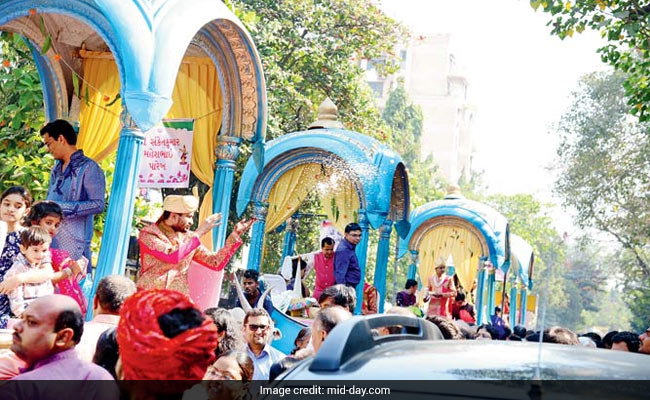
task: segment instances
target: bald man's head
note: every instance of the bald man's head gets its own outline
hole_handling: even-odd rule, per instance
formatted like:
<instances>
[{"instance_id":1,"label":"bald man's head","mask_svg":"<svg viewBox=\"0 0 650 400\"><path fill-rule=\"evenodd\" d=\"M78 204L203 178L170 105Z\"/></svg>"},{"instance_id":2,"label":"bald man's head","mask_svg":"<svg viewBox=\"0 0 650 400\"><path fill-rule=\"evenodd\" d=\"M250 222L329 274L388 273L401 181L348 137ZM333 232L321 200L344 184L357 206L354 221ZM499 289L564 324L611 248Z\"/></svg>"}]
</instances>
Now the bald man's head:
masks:
<instances>
[{"instance_id":1,"label":"bald man's head","mask_svg":"<svg viewBox=\"0 0 650 400\"><path fill-rule=\"evenodd\" d=\"M80 341L83 331L83 317L78 304L70 297L56 294L38 298L31 302L24 312L21 320L14 326L13 343L11 349L22 359L30 365L59 352L74 348Z\"/></svg>"},{"instance_id":2,"label":"bald man's head","mask_svg":"<svg viewBox=\"0 0 650 400\"><path fill-rule=\"evenodd\" d=\"M316 316L312 329L312 345L317 353L323 342L335 326L351 317L351 313L346 309L340 306L331 306L320 311Z\"/></svg>"}]
</instances>

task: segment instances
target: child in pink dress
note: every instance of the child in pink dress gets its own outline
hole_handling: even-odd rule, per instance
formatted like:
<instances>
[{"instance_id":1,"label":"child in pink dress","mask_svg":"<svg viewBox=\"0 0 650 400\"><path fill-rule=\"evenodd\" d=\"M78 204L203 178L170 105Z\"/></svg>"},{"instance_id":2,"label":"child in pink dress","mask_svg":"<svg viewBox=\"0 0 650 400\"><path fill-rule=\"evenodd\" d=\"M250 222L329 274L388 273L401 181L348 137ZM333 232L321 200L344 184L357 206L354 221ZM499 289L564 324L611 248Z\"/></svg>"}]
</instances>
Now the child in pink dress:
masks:
<instances>
[{"instance_id":1,"label":"child in pink dress","mask_svg":"<svg viewBox=\"0 0 650 400\"><path fill-rule=\"evenodd\" d=\"M71 259L69 253L62 249L58 249L50 248L50 263L54 272L47 274L42 270L34 270L15 275L10 279L5 280L3 284L9 286L5 290L10 288L13 284L36 283L40 283L46 280L51 280L54 287L57 292L71 297L76 300L80 307L83 314L85 315L88 303L76 278L84 269L78 262ZM47 231L51 237L54 237L63 219L63 212L60 206L54 202L45 200L35 203L31 208L30 212L25 218L25 226L39 226Z\"/></svg>"}]
</instances>

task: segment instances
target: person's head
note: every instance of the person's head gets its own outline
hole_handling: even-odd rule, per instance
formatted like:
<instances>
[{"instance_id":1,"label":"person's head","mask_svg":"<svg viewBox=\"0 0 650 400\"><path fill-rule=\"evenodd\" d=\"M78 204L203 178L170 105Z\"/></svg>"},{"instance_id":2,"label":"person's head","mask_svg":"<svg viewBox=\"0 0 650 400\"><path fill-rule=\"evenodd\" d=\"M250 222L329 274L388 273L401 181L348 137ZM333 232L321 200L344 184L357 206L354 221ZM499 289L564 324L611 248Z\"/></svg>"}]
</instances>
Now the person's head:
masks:
<instances>
[{"instance_id":1,"label":"person's head","mask_svg":"<svg viewBox=\"0 0 650 400\"><path fill-rule=\"evenodd\" d=\"M318 352L323 342L335 326L351 317L351 313L345 308L338 306L332 306L319 311L312 326L311 338L315 353Z\"/></svg>"},{"instance_id":2,"label":"person's head","mask_svg":"<svg viewBox=\"0 0 650 400\"><path fill-rule=\"evenodd\" d=\"M342 284L338 284L326 288L322 291L318 301L321 308L325 308L336 305L346 308L353 313L356 306L356 293L353 288L347 286Z\"/></svg>"},{"instance_id":3,"label":"person's head","mask_svg":"<svg viewBox=\"0 0 650 400\"><path fill-rule=\"evenodd\" d=\"M243 335L245 340L252 350L260 350L269 343L273 328L271 319L268 313L263 308L256 308L247 312L244 318L243 329Z\"/></svg>"},{"instance_id":4,"label":"person's head","mask_svg":"<svg viewBox=\"0 0 650 400\"><path fill-rule=\"evenodd\" d=\"M4 191L0 197L0 219L8 224L20 225L23 218L29 211L33 200L31 194L26 188L19 186L12 186Z\"/></svg>"},{"instance_id":5,"label":"person's head","mask_svg":"<svg viewBox=\"0 0 650 400\"><path fill-rule=\"evenodd\" d=\"M207 370L204 379L207 380L236 380L244 382L252 381L254 370L254 363L247 353L247 352L239 350L229 350L221 355Z\"/></svg>"},{"instance_id":6,"label":"person's head","mask_svg":"<svg viewBox=\"0 0 650 400\"><path fill-rule=\"evenodd\" d=\"M115 369L119 356L119 349L116 336L116 328L110 328L105 331L99 336L92 362L104 368L115 378L117 378Z\"/></svg>"},{"instance_id":7,"label":"person's head","mask_svg":"<svg viewBox=\"0 0 650 400\"><path fill-rule=\"evenodd\" d=\"M589 332L581 335L579 336L588 338L593 341L593 342L597 348L604 348L604 346L602 342L602 337L598 334L594 332Z\"/></svg>"},{"instance_id":8,"label":"person's head","mask_svg":"<svg viewBox=\"0 0 650 400\"><path fill-rule=\"evenodd\" d=\"M436 325L440 330L445 340L461 340L466 338L451 318L435 315L433 316L427 316L426 319Z\"/></svg>"},{"instance_id":9,"label":"person's head","mask_svg":"<svg viewBox=\"0 0 650 400\"><path fill-rule=\"evenodd\" d=\"M210 308L205 310L205 314L210 317L211 317L216 327L219 340L219 344L215 352L216 356L218 357L230 350L234 350L243 348L243 340L239 323L235 319L229 310L220 308Z\"/></svg>"},{"instance_id":10,"label":"person's head","mask_svg":"<svg viewBox=\"0 0 650 400\"><path fill-rule=\"evenodd\" d=\"M502 311L500 307L498 306L496 306L494 311L494 315L499 316L497 317L501 317L502 315Z\"/></svg>"},{"instance_id":11,"label":"person's head","mask_svg":"<svg viewBox=\"0 0 650 400\"><path fill-rule=\"evenodd\" d=\"M612 341L613 337L617 335L620 331L610 331L603 337L602 341L604 348L609 349L613 348L612 347Z\"/></svg>"},{"instance_id":12,"label":"person's head","mask_svg":"<svg viewBox=\"0 0 650 400\"><path fill-rule=\"evenodd\" d=\"M99 281L93 303L93 310L95 315L104 314L109 314L118 315L125 300L136 292L136 286L132 280L126 277L119 275L110 275L103 278Z\"/></svg>"},{"instance_id":13,"label":"person's head","mask_svg":"<svg viewBox=\"0 0 650 400\"><path fill-rule=\"evenodd\" d=\"M569 329L558 326L552 326L544 331L544 335L541 340L546 343L569 344L567 345L578 346L580 342L576 333Z\"/></svg>"},{"instance_id":14,"label":"person's head","mask_svg":"<svg viewBox=\"0 0 650 400\"><path fill-rule=\"evenodd\" d=\"M244 272L242 284L245 294L250 297L253 296L257 296L259 293L259 281L258 283L259 276L259 272L253 269L249 269Z\"/></svg>"},{"instance_id":15,"label":"person's head","mask_svg":"<svg viewBox=\"0 0 650 400\"><path fill-rule=\"evenodd\" d=\"M345 228L345 239L349 242L354 245L356 245L360 242L362 233L361 231L361 227L356 223L349 223Z\"/></svg>"},{"instance_id":16,"label":"person's head","mask_svg":"<svg viewBox=\"0 0 650 400\"><path fill-rule=\"evenodd\" d=\"M60 160L64 158L73 152L77 142L77 134L71 124L64 120L59 119L48 123L40 130L40 134L48 151L55 159Z\"/></svg>"},{"instance_id":17,"label":"person's head","mask_svg":"<svg viewBox=\"0 0 650 400\"><path fill-rule=\"evenodd\" d=\"M525 327L521 325L516 325L513 329L513 333L519 337L521 338L525 338L527 335L527 331Z\"/></svg>"},{"instance_id":18,"label":"person's head","mask_svg":"<svg viewBox=\"0 0 650 400\"><path fill-rule=\"evenodd\" d=\"M297 273L298 265L300 265L300 269L301 273L300 277L301 279L305 277L307 266L307 262L301 258L297 258L292 260L292 277L295 278Z\"/></svg>"},{"instance_id":19,"label":"person's head","mask_svg":"<svg viewBox=\"0 0 650 400\"><path fill-rule=\"evenodd\" d=\"M492 340L500 340L501 334L497 328L489 324L483 324L477 328L475 338L477 340L487 339Z\"/></svg>"},{"instance_id":20,"label":"person's head","mask_svg":"<svg viewBox=\"0 0 650 400\"><path fill-rule=\"evenodd\" d=\"M38 226L33 226L22 231L20 236L21 240L19 247L21 252L32 265L39 264L48 256L52 238L46 230Z\"/></svg>"},{"instance_id":21,"label":"person's head","mask_svg":"<svg viewBox=\"0 0 650 400\"><path fill-rule=\"evenodd\" d=\"M466 302L466 297L465 293L459 290L456 295L455 300L455 302L457 306L461 306L465 304Z\"/></svg>"},{"instance_id":22,"label":"person's head","mask_svg":"<svg viewBox=\"0 0 650 400\"><path fill-rule=\"evenodd\" d=\"M620 332L612 338L612 350L633 352L634 353L638 353L641 346L641 342L638 335L633 332Z\"/></svg>"},{"instance_id":23,"label":"person's head","mask_svg":"<svg viewBox=\"0 0 650 400\"><path fill-rule=\"evenodd\" d=\"M378 335L380 336L392 334L401 334L403 327L400 325L394 325L390 326L386 326L380 327L377 330ZM394 306L385 312L385 314L398 315L415 318L415 315L408 308L396 306Z\"/></svg>"},{"instance_id":24,"label":"person's head","mask_svg":"<svg viewBox=\"0 0 650 400\"><path fill-rule=\"evenodd\" d=\"M444 263L440 263L436 266L435 271L436 275L439 277L440 277L445 273L446 269L446 265Z\"/></svg>"},{"instance_id":25,"label":"person's head","mask_svg":"<svg viewBox=\"0 0 650 400\"><path fill-rule=\"evenodd\" d=\"M55 294L38 298L32 301L23 313L21 320L14 325L13 343L10 349L30 366L41 360L60 352L74 348L79 342L83 332L84 320L77 302L69 296Z\"/></svg>"},{"instance_id":26,"label":"person's head","mask_svg":"<svg viewBox=\"0 0 650 400\"><path fill-rule=\"evenodd\" d=\"M215 360L214 352L218 343L217 330L210 318L206 318L195 306L188 296L176 291L165 289L141 290L127 298L122 306L117 332L120 360L116 369L118 377L125 380L154 380L158 383L168 380L184 380L188 381L202 379L207 369ZM171 390L180 390L180 387L171 388L154 385L146 388L149 392L162 393Z\"/></svg>"},{"instance_id":27,"label":"person's head","mask_svg":"<svg viewBox=\"0 0 650 400\"><path fill-rule=\"evenodd\" d=\"M46 230L53 238L58 230L63 219L63 210L56 202L48 200L35 202L24 220L26 226L39 226Z\"/></svg>"},{"instance_id":28,"label":"person's head","mask_svg":"<svg viewBox=\"0 0 650 400\"><path fill-rule=\"evenodd\" d=\"M295 340L294 341L294 348L291 352L291 354L295 354L295 352L301 349L306 348L309 343L311 336L311 328L307 327L305 327L300 330Z\"/></svg>"},{"instance_id":29,"label":"person's head","mask_svg":"<svg viewBox=\"0 0 650 400\"><path fill-rule=\"evenodd\" d=\"M417 281L413 279L408 279L406 282L405 287L406 291L410 294L413 295L417 291L418 285Z\"/></svg>"},{"instance_id":30,"label":"person's head","mask_svg":"<svg viewBox=\"0 0 650 400\"><path fill-rule=\"evenodd\" d=\"M198 209L199 201L197 198L191 195L168 195L163 202L163 213L158 220L158 223L162 223L177 232L185 232L190 229L193 222L193 218L196 210Z\"/></svg>"},{"instance_id":31,"label":"person's head","mask_svg":"<svg viewBox=\"0 0 650 400\"><path fill-rule=\"evenodd\" d=\"M641 345L640 352L646 354L650 354L650 327L649 327L640 335L639 336L639 340L641 341Z\"/></svg>"},{"instance_id":32,"label":"person's head","mask_svg":"<svg viewBox=\"0 0 650 400\"><path fill-rule=\"evenodd\" d=\"M332 238L328 237L326 237L321 240L321 249L323 254L326 259L328 259L332 258L334 254L334 250L335 242Z\"/></svg>"}]
</instances>

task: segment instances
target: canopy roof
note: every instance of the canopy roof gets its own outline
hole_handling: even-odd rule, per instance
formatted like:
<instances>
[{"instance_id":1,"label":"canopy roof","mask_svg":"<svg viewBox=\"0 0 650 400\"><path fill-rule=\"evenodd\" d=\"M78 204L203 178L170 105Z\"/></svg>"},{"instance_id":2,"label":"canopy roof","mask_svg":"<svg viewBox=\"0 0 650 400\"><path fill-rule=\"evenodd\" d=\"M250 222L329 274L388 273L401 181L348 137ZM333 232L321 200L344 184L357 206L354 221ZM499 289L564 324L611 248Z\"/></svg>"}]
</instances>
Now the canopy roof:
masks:
<instances>
[{"instance_id":1,"label":"canopy roof","mask_svg":"<svg viewBox=\"0 0 650 400\"><path fill-rule=\"evenodd\" d=\"M511 263L513 270L519 277L520 281L530 289L532 289L533 281L531 276L529 276L529 270L532 270L534 263L534 254L532 246L522 238L515 234L511 234L510 237Z\"/></svg>"},{"instance_id":2,"label":"canopy roof","mask_svg":"<svg viewBox=\"0 0 650 400\"><path fill-rule=\"evenodd\" d=\"M484 204L467 199L459 195L449 195L442 200L434 201L419 207L412 212L410 221L411 227L409 234L399 244L399 257L404 256L408 250L419 250L420 242L427 232L454 219L465 221L471 225L455 224L458 229L467 230L473 227L480 236L481 247L485 247L482 255L488 258L494 266L506 272L508 268L509 248L509 231L507 219L494 209Z\"/></svg>"},{"instance_id":3,"label":"canopy roof","mask_svg":"<svg viewBox=\"0 0 650 400\"><path fill-rule=\"evenodd\" d=\"M241 215L251 201L265 202L273 185L282 174L297 165L316 162L342 170L354 186L359 196L360 207L366 210L371 226L376 229L387 219L397 222L396 229L403 238L408 231L409 200L408 177L400 156L395 152L377 140L359 133L343 129L327 129L321 128L287 134L266 143L264 151L265 157L264 167L261 174L252 160L248 162L244 170L239 188L237 203L237 213Z\"/></svg>"}]
</instances>

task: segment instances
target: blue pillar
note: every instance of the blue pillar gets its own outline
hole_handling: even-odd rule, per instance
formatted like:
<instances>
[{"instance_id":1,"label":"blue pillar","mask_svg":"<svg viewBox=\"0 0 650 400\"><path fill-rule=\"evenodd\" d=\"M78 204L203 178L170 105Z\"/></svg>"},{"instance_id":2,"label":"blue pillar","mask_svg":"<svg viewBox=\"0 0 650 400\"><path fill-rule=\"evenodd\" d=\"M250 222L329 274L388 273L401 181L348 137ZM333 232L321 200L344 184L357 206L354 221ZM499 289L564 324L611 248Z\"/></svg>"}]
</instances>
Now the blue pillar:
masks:
<instances>
[{"instance_id":1,"label":"blue pillar","mask_svg":"<svg viewBox=\"0 0 650 400\"><path fill-rule=\"evenodd\" d=\"M234 173L237 159L239 155L239 146L241 142L240 138L228 136L219 136L216 149L216 154L217 158L213 186L213 202L212 207L213 213L221 213L222 217L222 224L213 229L213 250L219 249L225 244L226 238L231 199L234 180Z\"/></svg>"},{"instance_id":2,"label":"blue pillar","mask_svg":"<svg viewBox=\"0 0 650 400\"><path fill-rule=\"evenodd\" d=\"M477 279L476 301L477 317L477 325L480 325L484 323L485 310L484 309L484 300L485 280L486 272L484 262L485 264L486 259L485 257L481 257L478 268Z\"/></svg>"},{"instance_id":3,"label":"blue pillar","mask_svg":"<svg viewBox=\"0 0 650 400\"><path fill-rule=\"evenodd\" d=\"M486 302L487 308L487 314L488 318L494 314L495 302L495 270L492 266L486 271L487 279L486 286L487 298Z\"/></svg>"},{"instance_id":4,"label":"blue pillar","mask_svg":"<svg viewBox=\"0 0 650 400\"><path fill-rule=\"evenodd\" d=\"M380 237L377 250L374 284L378 291L378 313L383 313L386 291L386 283L387 267L390 250L390 237L392 232L393 222L390 220L386 220L380 228Z\"/></svg>"},{"instance_id":5,"label":"blue pillar","mask_svg":"<svg viewBox=\"0 0 650 400\"><path fill-rule=\"evenodd\" d=\"M510 327L513 328L517 324L517 320L516 316L517 312L517 286L516 275L515 280L511 282L510 297L510 302L509 306L510 310Z\"/></svg>"},{"instance_id":6,"label":"blue pillar","mask_svg":"<svg viewBox=\"0 0 650 400\"><path fill-rule=\"evenodd\" d=\"M99 280L105 276L115 274L123 274L130 236L137 185L137 179L144 136L142 132L137 126L125 107L120 117L123 125L120 135L114 174L115 178L112 185L100 251L90 299L91 305ZM92 305L87 314L92 317Z\"/></svg>"},{"instance_id":7,"label":"blue pillar","mask_svg":"<svg viewBox=\"0 0 650 400\"><path fill-rule=\"evenodd\" d=\"M409 251L410 255L410 263L408 267L408 270L407 279L411 279L415 280L417 270L418 260L419 253L418 250L411 250Z\"/></svg>"},{"instance_id":8,"label":"blue pillar","mask_svg":"<svg viewBox=\"0 0 650 400\"><path fill-rule=\"evenodd\" d=\"M520 293L521 298L520 301L520 323L522 326L526 326L526 318L527 296L527 289L525 285L522 285L522 287Z\"/></svg>"},{"instance_id":9,"label":"blue pillar","mask_svg":"<svg viewBox=\"0 0 650 400\"><path fill-rule=\"evenodd\" d=\"M252 228L250 247L248 258L248 269L260 270L260 266L262 259L262 255L265 233L265 224L268 211L268 206L267 204L255 201L253 209L253 216L256 220Z\"/></svg>"},{"instance_id":10,"label":"blue pillar","mask_svg":"<svg viewBox=\"0 0 650 400\"><path fill-rule=\"evenodd\" d=\"M282 262L284 261L285 257L294 255L295 246L296 244L298 219L295 213L294 216L289 219L286 224L286 228L283 245L283 249L281 261Z\"/></svg>"},{"instance_id":11,"label":"blue pillar","mask_svg":"<svg viewBox=\"0 0 650 400\"><path fill-rule=\"evenodd\" d=\"M367 252L369 228L369 221L365 210L359 210L359 222L362 232L362 236L360 241L355 250L358 259L361 279L356 289L357 297L357 302L355 312L357 315L361 314L361 310L363 297L363 289L365 281L365 276L367 256Z\"/></svg>"}]
</instances>

